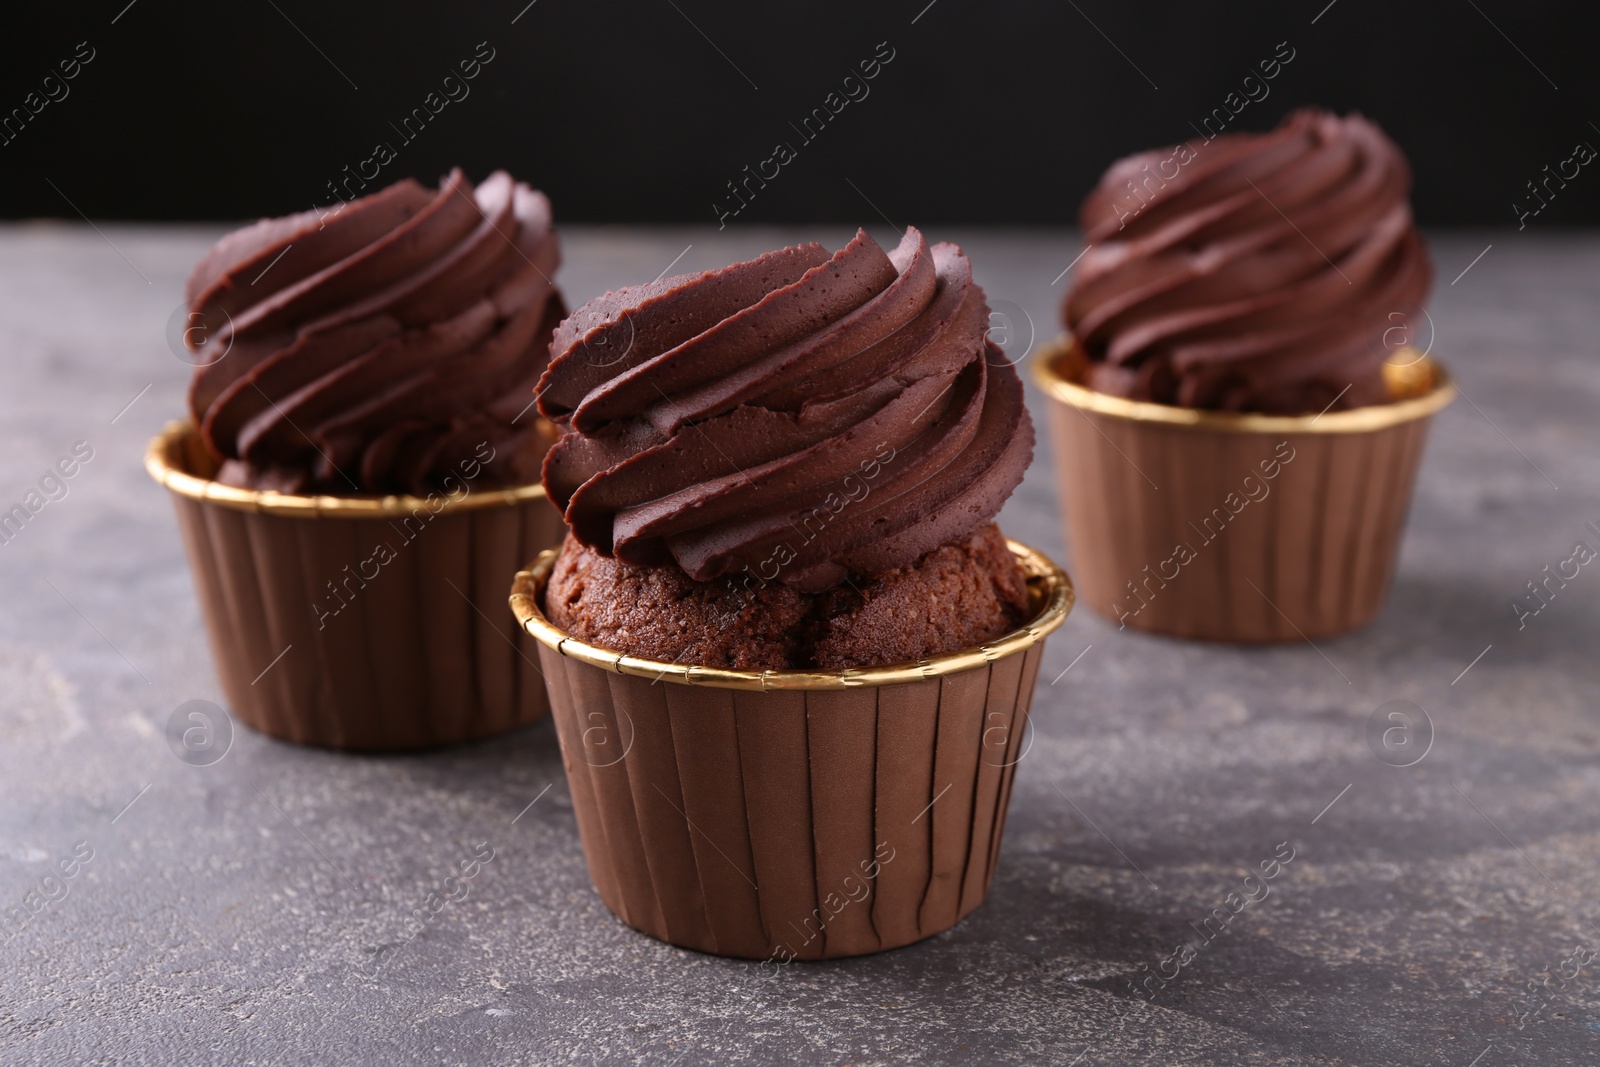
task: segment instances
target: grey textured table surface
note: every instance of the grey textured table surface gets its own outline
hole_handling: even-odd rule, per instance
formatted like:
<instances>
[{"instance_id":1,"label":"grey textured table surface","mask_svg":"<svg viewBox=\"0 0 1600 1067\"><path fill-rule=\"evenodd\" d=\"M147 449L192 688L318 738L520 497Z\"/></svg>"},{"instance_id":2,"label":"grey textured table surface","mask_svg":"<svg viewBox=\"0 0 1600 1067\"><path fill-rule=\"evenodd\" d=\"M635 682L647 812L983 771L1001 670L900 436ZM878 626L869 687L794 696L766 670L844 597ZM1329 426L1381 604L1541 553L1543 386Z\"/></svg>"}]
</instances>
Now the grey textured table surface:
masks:
<instances>
[{"instance_id":1,"label":"grey textured table surface","mask_svg":"<svg viewBox=\"0 0 1600 1067\"><path fill-rule=\"evenodd\" d=\"M220 700L169 501L141 469L146 439L180 408L187 369L163 339L184 275L215 231L42 224L0 230L0 502L8 509L81 439L94 456L0 554L0 910L22 907L61 858L93 854L0 953L0 1060L113 1062L788 1063L1580 1064L1600 1061L1600 959L1564 980L1600 936L1600 612L1600 570L1586 569L1520 631L1511 601L1581 539L1600 547L1600 385L1593 345L1600 314L1600 240L1507 233L1436 235L1435 351L1456 370L1467 395L1435 421L1389 607L1378 623L1341 641L1255 650L1185 644L1123 631L1080 608L1051 640L1035 705L1036 743L1020 765L999 872L986 904L952 932L884 956L758 973L755 965L679 951L628 930L590 889L550 724L495 741L407 759L350 757L274 743L240 728L226 759L201 769L178 762L163 737L172 709L190 699ZM562 285L573 301L662 271L708 268L800 236L799 232L567 229ZM1077 241L1071 233L957 233L993 303L1026 312L1046 337ZM1295 852L1267 898L1241 913L1147 1005L1130 994L1283 841ZM360 970L480 841L496 850L465 902L451 905L370 980ZM1403 769L1378 760L1365 738L1374 709L1399 698L1427 709L1435 735L1426 759ZM1010 534L1066 558L1043 452L1001 519ZM848 228L813 231L836 246Z\"/></svg>"}]
</instances>

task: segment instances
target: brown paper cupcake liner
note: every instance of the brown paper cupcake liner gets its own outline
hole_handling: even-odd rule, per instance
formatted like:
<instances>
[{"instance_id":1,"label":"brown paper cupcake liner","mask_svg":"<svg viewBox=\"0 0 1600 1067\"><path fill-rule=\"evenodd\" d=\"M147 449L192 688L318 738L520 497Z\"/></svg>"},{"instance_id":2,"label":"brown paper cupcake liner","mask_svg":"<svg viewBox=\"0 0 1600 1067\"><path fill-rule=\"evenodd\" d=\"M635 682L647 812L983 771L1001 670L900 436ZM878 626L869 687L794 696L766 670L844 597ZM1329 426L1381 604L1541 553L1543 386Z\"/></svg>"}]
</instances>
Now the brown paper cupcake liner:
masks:
<instances>
[{"instance_id":1,"label":"brown paper cupcake liner","mask_svg":"<svg viewBox=\"0 0 1600 1067\"><path fill-rule=\"evenodd\" d=\"M1033 373L1047 394L1058 483L1079 589L1086 604L1119 624L1181 637L1248 643L1293 641L1347 632L1372 620L1383 607L1430 419L1456 395L1443 366L1422 353L1408 352L1384 367L1393 402L1315 416L1272 416L1187 409L1109 396L1080 385L1085 359L1064 337L1041 353Z\"/></svg>"},{"instance_id":2,"label":"brown paper cupcake liner","mask_svg":"<svg viewBox=\"0 0 1600 1067\"><path fill-rule=\"evenodd\" d=\"M211 481L216 466L191 423L172 422L151 442L145 461L151 476L171 490L223 691L235 715L258 731L292 742L353 750L410 750L486 737L535 721L549 709L537 662L537 647L501 609L505 577L536 552L560 541L565 528L538 485L499 490L472 490L466 482L458 497L327 497L239 489Z\"/></svg>"},{"instance_id":3,"label":"brown paper cupcake liner","mask_svg":"<svg viewBox=\"0 0 1600 1067\"><path fill-rule=\"evenodd\" d=\"M520 624L537 640L592 881L609 909L635 929L684 948L778 963L866 954L905 945L949 929L981 903L993 878L1013 779L1046 636L1065 619L1074 598L1067 575L1041 554L1011 541L1029 582L1034 617L1027 625L984 646L907 664L845 671L737 671L664 663L623 655L575 640L545 619L540 600L557 552L546 552L515 580L511 602Z\"/></svg>"}]
</instances>

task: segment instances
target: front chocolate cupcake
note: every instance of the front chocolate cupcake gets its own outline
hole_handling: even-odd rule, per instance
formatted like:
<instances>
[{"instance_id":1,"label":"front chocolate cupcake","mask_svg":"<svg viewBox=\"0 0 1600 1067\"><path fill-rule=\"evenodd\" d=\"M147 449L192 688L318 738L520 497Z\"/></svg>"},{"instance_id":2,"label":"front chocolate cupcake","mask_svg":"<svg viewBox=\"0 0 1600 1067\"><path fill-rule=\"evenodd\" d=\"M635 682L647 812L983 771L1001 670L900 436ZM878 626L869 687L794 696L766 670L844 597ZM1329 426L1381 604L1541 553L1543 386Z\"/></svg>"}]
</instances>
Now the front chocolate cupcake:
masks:
<instances>
[{"instance_id":1,"label":"front chocolate cupcake","mask_svg":"<svg viewBox=\"0 0 1600 1067\"><path fill-rule=\"evenodd\" d=\"M790 247L726 268L609 293L579 309L557 329L539 407L566 431L545 459L544 484L571 526L566 545L518 577L512 606L540 647L591 872L605 902L631 925L674 943L728 955L780 959L852 955L897 946L946 929L980 902L994 868L1012 772L1045 635L1063 620L1072 598L1066 576L1036 552L1003 539L991 522L1031 459L1032 433L1015 370L985 339L989 311L964 254L910 229L890 254L862 232L832 256L817 245ZM701 832L726 855L702 847Z\"/></svg>"},{"instance_id":2,"label":"front chocolate cupcake","mask_svg":"<svg viewBox=\"0 0 1600 1067\"><path fill-rule=\"evenodd\" d=\"M1289 641L1344 632L1370 620L1383 605L1429 418L1454 395L1441 367L1407 343L1418 333L1433 269L1409 211L1410 171L1400 150L1371 121L1301 110L1268 134L1230 134L1131 157L1113 165L1082 204L1086 246L1062 310L1068 336L1035 365L1039 382L1049 393L1063 506L1086 601L1123 625L1183 636L1236 641Z\"/></svg>"},{"instance_id":3,"label":"front chocolate cupcake","mask_svg":"<svg viewBox=\"0 0 1600 1067\"><path fill-rule=\"evenodd\" d=\"M535 478L553 434L528 408L564 306L552 280L560 254L545 197L499 172L476 188L455 170L433 191L407 180L337 210L263 221L225 237L197 264L185 289L196 368L190 392L191 423L174 423L151 444L146 466L174 495L224 691L235 714L262 732L304 743L368 750L414 748L486 736L531 721L548 707L529 647L482 609L498 600L505 572L560 537L561 523Z\"/></svg>"}]
</instances>

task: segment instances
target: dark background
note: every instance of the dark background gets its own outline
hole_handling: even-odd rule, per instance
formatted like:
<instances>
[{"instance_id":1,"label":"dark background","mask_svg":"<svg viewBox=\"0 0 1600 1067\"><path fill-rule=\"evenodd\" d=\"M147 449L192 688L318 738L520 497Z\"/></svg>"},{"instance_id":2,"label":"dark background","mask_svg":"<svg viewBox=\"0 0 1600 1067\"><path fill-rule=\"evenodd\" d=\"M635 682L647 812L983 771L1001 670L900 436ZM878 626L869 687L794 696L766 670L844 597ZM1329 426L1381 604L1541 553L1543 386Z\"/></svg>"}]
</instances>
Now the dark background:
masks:
<instances>
[{"instance_id":1,"label":"dark background","mask_svg":"<svg viewBox=\"0 0 1600 1067\"><path fill-rule=\"evenodd\" d=\"M326 184L387 140L399 153L370 187L410 174L431 183L454 163L478 179L501 165L550 194L560 221L715 222L714 201L732 207L724 186L786 139L800 154L739 216L737 222L1072 223L1079 199L1113 157L1191 136L1191 129L1284 40L1296 52L1261 102L1245 106L1234 127L1260 130L1307 102L1362 111L1381 123L1413 158L1417 212L1423 224L1512 225L1527 183L1569 156L1580 139L1600 148L1596 5L1467 0L1291 2L981 3L976 0L739 4L724 0L551 1L437 4L250 0L221 4L112 0L5 12L0 30L0 114L8 113L84 40L96 58L0 152L0 213L7 217L225 220L296 211L333 201ZM811 144L802 145L791 128L885 40L896 56ZM496 58L408 145L391 128L482 43ZM1600 222L1600 176L1583 173L1537 218L1537 226Z\"/></svg>"}]
</instances>

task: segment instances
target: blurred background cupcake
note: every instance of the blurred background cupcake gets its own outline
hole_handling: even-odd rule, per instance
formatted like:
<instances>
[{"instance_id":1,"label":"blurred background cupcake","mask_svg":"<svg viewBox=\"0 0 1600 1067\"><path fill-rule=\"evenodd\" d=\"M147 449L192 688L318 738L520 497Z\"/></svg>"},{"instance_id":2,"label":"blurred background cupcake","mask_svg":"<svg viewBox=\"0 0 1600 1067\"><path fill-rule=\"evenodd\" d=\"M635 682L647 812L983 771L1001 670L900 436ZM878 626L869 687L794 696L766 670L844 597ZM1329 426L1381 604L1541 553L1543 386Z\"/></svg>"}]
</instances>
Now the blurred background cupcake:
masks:
<instances>
[{"instance_id":1,"label":"blurred background cupcake","mask_svg":"<svg viewBox=\"0 0 1600 1067\"><path fill-rule=\"evenodd\" d=\"M887 253L863 231L834 254L815 244L788 247L726 268L624 289L590 301L559 327L538 396L541 410L565 431L544 462L544 484L571 526L565 545L518 577L511 603L540 649L589 868L604 903L633 927L686 948L772 961L856 955L906 944L950 927L982 901L992 876L1044 639L1064 619L1072 598L1065 575L1039 553L1003 538L992 521L1032 460L1033 432L1015 370L987 339L988 306L959 247L928 243L914 227Z\"/></svg>"},{"instance_id":2,"label":"blurred background cupcake","mask_svg":"<svg viewBox=\"0 0 1600 1067\"><path fill-rule=\"evenodd\" d=\"M558 540L563 526L536 479L553 434L533 409L533 387L547 365L549 336L566 309L552 279L561 258L547 198L499 171L476 188L456 169L433 191L407 179L364 198L247 227L223 238L196 265L186 285L186 343L194 355L189 422L173 423L151 444L146 466L173 492L220 679L234 712L256 729L291 741L356 749L416 748L493 734L536 719L547 707L531 648L501 609L505 578L536 551Z\"/></svg>"},{"instance_id":3,"label":"blurred background cupcake","mask_svg":"<svg viewBox=\"0 0 1600 1067\"><path fill-rule=\"evenodd\" d=\"M1266 134L1225 134L1136 155L1113 164L1081 206L1086 247L1061 310L1067 333L1035 368L1048 394L1059 481L1080 593L1093 608L1126 626L1197 638L1264 643L1340 633L1366 623L1382 608L1430 416L1454 396L1443 369L1412 340L1431 337L1423 308L1433 269L1409 209L1410 171L1402 153L1374 123L1303 109Z\"/></svg>"}]
</instances>

